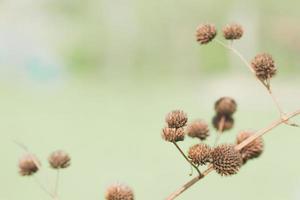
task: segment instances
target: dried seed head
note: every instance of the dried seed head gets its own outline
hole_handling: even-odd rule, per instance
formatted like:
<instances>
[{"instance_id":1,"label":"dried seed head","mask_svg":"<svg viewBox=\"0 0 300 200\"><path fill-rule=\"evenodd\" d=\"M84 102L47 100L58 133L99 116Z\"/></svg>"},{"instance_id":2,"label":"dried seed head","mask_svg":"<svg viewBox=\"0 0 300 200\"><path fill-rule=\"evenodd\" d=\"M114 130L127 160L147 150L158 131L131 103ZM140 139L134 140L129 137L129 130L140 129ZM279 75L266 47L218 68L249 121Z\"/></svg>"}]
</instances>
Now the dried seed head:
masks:
<instances>
[{"instance_id":1,"label":"dried seed head","mask_svg":"<svg viewBox=\"0 0 300 200\"><path fill-rule=\"evenodd\" d=\"M30 154L25 154L19 161L19 171L20 175L24 176L28 176L32 175L38 171L40 163L39 161L34 155Z\"/></svg>"},{"instance_id":2,"label":"dried seed head","mask_svg":"<svg viewBox=\"0 0 300 200\"><path fill-rule=\"evenodd\" d=\"M277 70L273 59L271 55L265 53L261 53L261 54L256 55L254 59L252 60L251 65L255 72L257 77L261 80L265 81L270 79L271 78L275 75Z\"/></svg>"},{"instance_id":3,"label":"dried seed head","mask_svg":"<svg viewBox=\"0 0 300 200\"><path fill-rule=\"evenodd\" d=\"M50 155L48 159L50 166L55 169L66 168L70 166L70 163L71 159L67 153L61 150L57 150Z\"/></svg>"},{"instance_id":4,"label":"dried seed head","mask_svg":"<svg viewBox=\"0 0 300 200\"><path fill-rule=\"evenodd\" d=\"M214 116L212 121L213 125L216 130L219 130L222 123L223 118L224 118L224 122L222 131L226 131L231 129L233 127L234 123L234 118L233 120L232 116L221 115L217 115L215 116Z\"/></svg>"},{"instance_id":5,"label":"dried seed head","mask_svg":"<svg viewBox=\"0 0 300 200\"><path fill-rule=\"evenodd\" d=\"M134 200L134 195L132 189L125 185L119 184L114 184L116 185L112 185L106 190L105 199L106 200Z\"/></svg>"},{"instance_id":6,"label":"dried seed head","mask_svg":"<svg viewBox=\"0 0 300 200\"><path fill-rule=\"evenodd\" d=\"M162 138L167 141L170 142L175 142L182 141L184 140L185 132L184 134L184 129L182 128L177 128L179 129L166 127L162 130Z\"/></svg>"},{"instance_id":7,"label":"dried seed head","mask_svg":"<svg viewBox=\"0 0 300 200\"><path fill-rule=\"evenodd\" d=\"M209 135L209 133L208 124L202 120L198 120L189 124L187 128L187 133L190 137L195 138L195 137L200 139L201 140L205 140Z\"/></svg>"},{"instance_id":8,"label":"dried seed head","mask_svg":"<svg viewBox=\"0 0 300 200\"><path fill-rule=\"evenodd\" d=\"M262 137L259 137L240 150L241 156L242 154L243 162L245 163L250 159L256 158L260 156L262 154L264 147L263 141ZM249 137L255 133L251 131L242 131L237 135L236 144L240 144L241 143Z\"/></svg>"},{"instance_id":9,"label":"dried seed head","mask_svg":"<svg viewBox=\"0 0 300 200\"><path fill-rule=\"evenodd\" d=\"M242 36L244 31L243 30L242 26L238 24L228 24L230 25L226 25L223 29L223 34L225 38L225 39L229 40L233 40L240 39Z\"/></svg>"},{"instance_id":10,"label":"dried seed head","mask_svg":"<svg viewBox=\"0 0 300 200\"><path fill-rule=\"evenodd\" d=\"M213 40L215 37L217 33L215 26L212 24L202 24L198 26L196 32L196 37L197 41L201 44L206 44Z\"/></svg>"},{"instance_id":11,"label":"dried seed head","mask_svg":"<svg viewBox=\"0 0 300 200\"><path fill-rule=\"evenodd\" d=\"M169 128L180 128L186 125L188 118L187 119L187 114L180 110L175 110L167 114L166 118L165 119L166 123L167 123Z\"/></svg>"},{"instance_id":12,"label":"dried seed head","mask_svg":"<svg viewBox=\"0 0 300 200\"><path fill-rule=\"evenodd\" d=\"M197 144L189 148L188 156L195 165L204 165L209 162L211 162L211 149L207 144L199 143L201 144Z\"/></svg>"},{"instance_id":13,"label":"dried seed head","mask_svg":"<svg viewBox=\"0 0 300 200\"><path fill-rule=\"evenodd\" d=\"M225 144L221 145L220 145L213 149L211 154L213 167L216 171L218 173L223 176L226 176L236 174L239 170L242 164L242 157L240 153L234 149L234 145L230 145Z\"/></svg>"},{"instance_id":14,"label":"dried seed head","mask_svg":"<svg viewBox=\"0 0 300 200\"><path fill-rule=\"evenodd\" d=\"M229 116L233 114L235 112L237 108L237 104L236 104L235 100L229 97L223 97L219 99L215 102L215 111L220 115L225 115Z\"/></svg>"}]
</instances>

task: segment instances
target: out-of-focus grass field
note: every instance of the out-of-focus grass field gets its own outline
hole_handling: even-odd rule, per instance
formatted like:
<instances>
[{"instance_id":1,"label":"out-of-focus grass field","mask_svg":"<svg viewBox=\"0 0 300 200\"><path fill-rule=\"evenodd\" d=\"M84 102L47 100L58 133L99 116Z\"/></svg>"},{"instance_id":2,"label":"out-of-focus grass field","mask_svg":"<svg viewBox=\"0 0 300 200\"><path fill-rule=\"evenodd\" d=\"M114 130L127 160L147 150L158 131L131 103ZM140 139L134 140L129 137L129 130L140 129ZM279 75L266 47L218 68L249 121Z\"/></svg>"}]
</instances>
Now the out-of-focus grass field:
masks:
<instances>
[{"instance_id":1,"label":"out-of-focus grass field","mask_svg":"<svg viewBox=\"0 0 300 200\"><path fill-rule=\"evenodd\" d=\"M300 107L299 70L300 33L298 1L250 1L170 1L166 0L158 1L124 0L120 1L102 0L45 0L41 1L27 0L2 0L0 4L0 107L1 114L0 137L0 200L35 199L49 199L35 184L32 178L20 177L17 172L17 160L25 152L15 144L14 140L21 142L40 158L44 168L36 175L39 179L53 186L55 172L48 167L47 160L48 154L57 149L63 149L70 153L73 165L62 173L59 191L62 200L103 199L105 188L110 184L116 182L126 183L134 189L137 200L163 199L189 179L190 167L171 144L164 142L160 136L166 113L174 109L182 109L187 112L190 120L201 118L211 122L214 101L224 95L234 97L238 103L238 111L235 115L235 128L222 136L221 142L233 142L238 131L245 129L261 129L279 117L269 96L238 59L216 44L199 47L194 40L195 27L202 22L215 22L219 30L225 23L238 22L245 27L245 36L234 45L250 59L258 52L267 51L273 55L278 67L278 76L272 81L275 94L286 111L292 111ZM243 167L238 175L230 177L221 177L213 173L184 193L179 199L215 199L250 200L255 199L300 200L300 159L298 155L300 140L300 129L285 126L281 126L265 136L265 151L259 159L251 161ZM181 145L185 150L198 141L187 138ZM212 144L216 133L211 128L211 135L207 143ZM294 120L300 123L299 117Z\"/></svg>"}]
</instances>

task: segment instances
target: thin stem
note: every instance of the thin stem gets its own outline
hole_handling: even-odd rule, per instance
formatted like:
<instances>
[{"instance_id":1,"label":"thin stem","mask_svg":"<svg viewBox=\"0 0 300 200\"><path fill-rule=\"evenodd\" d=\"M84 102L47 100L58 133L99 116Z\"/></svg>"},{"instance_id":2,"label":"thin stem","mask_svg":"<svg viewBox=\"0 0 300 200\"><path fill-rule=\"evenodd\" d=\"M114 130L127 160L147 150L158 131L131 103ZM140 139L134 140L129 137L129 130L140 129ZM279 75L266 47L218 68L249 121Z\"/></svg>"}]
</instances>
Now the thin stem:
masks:
<instances>
[{"instance_id":1,"label":"thin stem","mask_svg":"<svg viewBox=\"0 0 300 200\"><path fill-rule=\"evenodd\" d=\"M58 191L60 176L60 171L61 170L57 169L56 177L54 189L54 194L57 198L58 196Z\"/></svg>"},{"instance_id":2,"label":"thin stem","mask_svg":"<svg viewBox=\"0 0 300 200\"><path fill-rule=\"evenodd\" d=\"M200 178L202 175L202 174L197 166L192 163L184 153L181 149L176 142L173 142L173 143L177 149L178 149L181 154L185 159L188 163L189 162L190 165L195 168L199 175Z\"/></svg>"},{"instance_id":3,"label":"thin stem","mask_svg":"<svg viewBox=\"0 0 300 200\"><path fill-rule=\"evenodd\" d=\"M42 191L43 191L52 198L55 199L55 195L48 190L37 178L38 177L34 176L33 175L35 183L39 186Z\"/></svg>"},{"instance_id":4,"label":"thin stem","mask_svg":"<svg viewBox=\"0 0 300 200\"><path fill-rule=\"evenodd\" d=\"M285 122L294 117L300 114L300 109L288 114L286 114L284 118L281 118L275 121L265 128L262 129L258 131L253 135L251 136L235 147L236 150L240 150L259 137L260 137ZM202 179L209 174L213 170L212 166L209 166L202 174L202 176L196 177L192 179L174 192L168 197L167 196L166 200L173 200L197 182Z\"/></svg>"},{"instance_id":5,"label":"thin stem","mask_svg":"<svg viewBox=\"0 0 300 200\"><path fill-rule=\"evenodd\" d=\"M217 136L214 143L214 146L216 146L220 138L222 133L223 133L224 129L225 122L225 118L226 117L222 116L220 121L218 125L218 126Z\"/></svg>"}]
</instances>

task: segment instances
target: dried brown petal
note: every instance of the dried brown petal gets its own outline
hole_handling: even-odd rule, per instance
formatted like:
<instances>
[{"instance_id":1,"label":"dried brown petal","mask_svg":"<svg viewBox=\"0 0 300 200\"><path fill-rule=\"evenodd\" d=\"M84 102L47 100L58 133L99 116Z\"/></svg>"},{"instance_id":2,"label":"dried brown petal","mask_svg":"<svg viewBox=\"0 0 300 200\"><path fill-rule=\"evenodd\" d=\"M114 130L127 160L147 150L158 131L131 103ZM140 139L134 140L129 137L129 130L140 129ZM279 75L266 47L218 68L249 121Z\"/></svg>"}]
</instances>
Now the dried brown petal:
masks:
<instances>
[{"instance_id":1,"label":"dried brown petal","mask_svg":"<svg viewBox=\"0 0 300 200\"><path fill-rule=\"evenodd\" d=\"M67 153L61 150L60 150L53 152L49 157L48 161L49 161L50 166L55 169L64 168L66 168L70 166L70 163L71 159Z\"/></svg>"},{"instance_id":2,"label":"dried brown petal","mask_svg":"<svg viewBox=\"0 0 300 200\"><path fill-rule=\"evenodd\" d=\"M125 185L120 184L116 184L111 186L107 189L105 196L105 200L134 200L134 194L132 190L132 189Z\"/></svg>"},{"instance_id":3,"label":"dried brown petal","mask_svg":"<svg viewBox=\"0 0 300 200\"><path fill-rule=\"evenodd\" d=\"M209 135L209 130L208 125L205 121L201 120L196 120L188 125L187 129L187 133L189 137L195 138L195 137L200 139L201 140L205 140Z\"/></svg>"},{"instance_id":4,"label":"dried brown petal","mask_svg":"<svg viewBox=\"0 0 300 200\"><path fill-rule=\"evenodd\" d=\"M179 129L166 127L162 130L162 138L167 141L170 142L175 142L182 141L184 140L185 132L184 134L184 129L182 128L177 128Z\"/></svg>"},{"instance_id":5,"label":"dried brown petal","mask_svg":"<svg viewBox=\"0 0 300 200\"><path fill-rule=\"evenodd\" d=\"M234 145L230 145L225 144L221 145L220 145L213 149L212 154L211 152L213 167L216 171L218 173L223 176L226 176L236 174L239 170L242 164L242 157L240 153L234 149Z\"/></svg>"},{"instance_id":6,"label":"dried brown petal","mask_svg":"<svg viewBox=\"0 0 300 200\"><path fill-rule=\"evenodd\" d=\"M189 148L188 156L195 165L204 165L209 162L211 162L211 149L207 144L199 143L201 144L197 144Z\"/></svg>"},{"instance_id":7,"label":"dried brown petal","mask_svg":"<svg viewBox=\"0 0 300 200\"><path fill-rule=\"evenodd\" d=\"M244 31L243 30L242 26L238 24L228 24L230 25L226 25L223 29L223 35L225 38L225 39L229 40L233 40L240 39L242 36Z\"/></svg>"},{"instance_id":8,"label":"dried brown petal","mask_svg":"<svg viewBox=\"0 0 300 200\"><path fill-rule=\"evenodd\" d=\"M262 137L259 137L249 144L241 149L240 152L241 153L243 158L243 162L245 163L250 159L256 158L260 156L262 154L264 147L264 145ZM251 131L242 131L237 135L236 144L240 144L241 143L255 133Z\"/></svg>"},{"instance_id":9,"label":"dried brown petal","mask_svg":"<svg viewBox=\"0 0 300 200\"><path fill-rule=\"evenodd\" d=\"M187 114L180 110L175 110L167 114L167 115L165 120L168 125L169 128L180 128L186 125L188 118L187 119Z\"/></svg>"},{"instance_id":10,"label":"dried brown petal","mask_svg":"<svg viewBox=\"0 0 300 200\"><path fill-rule=\"evenodd\" d=\"M197 27L196 36L197 41L201 44L206 44L213 40L215 37L217 33L215 26L212 24L202 24Z\"/></svg>"}]
</instances>

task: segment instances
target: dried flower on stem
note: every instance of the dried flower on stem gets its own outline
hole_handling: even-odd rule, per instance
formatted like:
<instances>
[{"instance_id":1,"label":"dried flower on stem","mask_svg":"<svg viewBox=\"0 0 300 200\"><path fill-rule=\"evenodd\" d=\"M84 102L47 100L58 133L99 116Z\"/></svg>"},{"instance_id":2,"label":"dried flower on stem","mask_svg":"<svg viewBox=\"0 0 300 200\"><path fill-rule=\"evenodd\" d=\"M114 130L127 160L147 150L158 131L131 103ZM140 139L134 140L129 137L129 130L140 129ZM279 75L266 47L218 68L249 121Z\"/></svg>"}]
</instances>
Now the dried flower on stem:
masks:
<instances>
[{"instance_id":1,"label":"dried flower on stem","mask_svg":"<svg viewBox=\"0 0 300 200\"><path fill-rule=\"evenodd\" d=\"M39 169L40 163L39 161L34 155L30 154L25 154L19 161L19 171L20 175L25 176L29 176L35 174Z\"/></svg>"},{"instance_id":2,"label":"dried flower on stem","mask_svg":"<svg viewBox=\"0 0 300 200\"><path fill-rule=\"evenodd\" d=\"M126 185L120 184L116 184L114 185L110 185L112 186L108 187L105 195L105 200L134 200L134 194L131 188Z\"/></svg>"},{"instance_id":3,"label":"dried flower on stem","mask_svg":"<svg viewBox=\"0 0 300 200\"><path fill-rule=\"evenodd\" d=\"M187 135L193 138L199 138L201 140L205 140L209 135L209 130L208 125L205 121L201 120L197 120L189 124L187 128Z\"/></svg>"},{"instance_id":4,"label":"dried flower on stem","mask_svg":"<svg viewBox=\"0 0 300 200\"><path fill-rule=\"evenodd\" d=\"M217 33L215 26L212 24L202 24L197 27L196 36L197 41L201 44L206 44L213 40L215 37Z\"/></svg>"},{"instance_id":5,"label":"dried flower on stem","mask_svg":"<svg viewBox=\"0 0 300 200\"><path fill-rule=\"evenodd\" d=\"M70 166L70 163L71 159L69 155L65 152L61 150L57 150L50 155L48 160L51 167L54 169L66 168Z\"/></svg>"},{"instance_id":6,"label":"dried flower on stem","mask_svg":"<svg viewBox=\"0 0 300 200\"><path fill-rule=\"evenodd\" d=\"M204 165L210 162L211 162L211 148L206 144L204 144L200 143L202 144L197 144L191 147L190 148L188 154L189 160L190 158L193 163L193 164L198 165Z\"/></svg>"},{"instance_id":7,"label":"dried flower on stem","mask_svg":"<svg viewBox=\"0 0 300 200\"><path fill-rule=\"evenodd\" d=\"M243 35L244 32L242 26L238 24L229 24L224 27L222 31L223 31L223 35L225 39L230 40L235 40L240 39Z\"/></svg>"},{"instance_id":8,"label":"dried flower on stem","mask_svg":"<svg viewBox=\"0 0 300 200\"><path fill-rule=\"evenodd\" d=\"M262 137L259 137L240 150L241 156L242 154L243 162L245 163L250 159L256 158L260 156L262 154L264 146ZM241 131L237 136L236 143L237 145L241 143L248 138L253 135L254 135L254 132L250 131Z\"/></svg>"}]
</instances>

